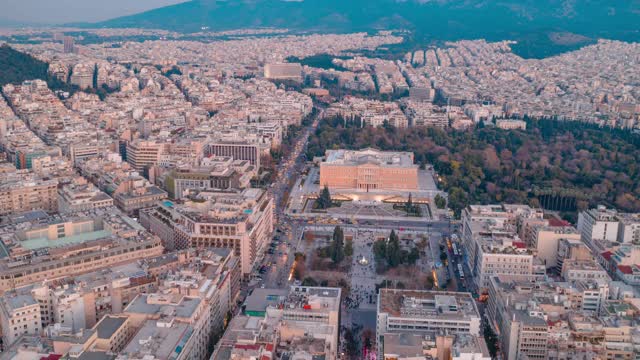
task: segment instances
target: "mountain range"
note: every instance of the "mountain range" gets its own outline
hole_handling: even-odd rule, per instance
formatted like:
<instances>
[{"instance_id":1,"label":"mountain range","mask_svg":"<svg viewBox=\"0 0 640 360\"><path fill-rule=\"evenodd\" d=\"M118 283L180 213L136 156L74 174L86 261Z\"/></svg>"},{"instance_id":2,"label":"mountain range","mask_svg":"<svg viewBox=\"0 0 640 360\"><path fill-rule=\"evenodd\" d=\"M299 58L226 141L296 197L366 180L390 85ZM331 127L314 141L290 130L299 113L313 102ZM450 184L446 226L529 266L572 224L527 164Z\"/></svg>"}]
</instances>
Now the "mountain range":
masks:
<instances>
[{"instance_id":1,"label":"mountain range","mask_svg":"<svg viewBox=\"0 0 640 360\"><path fill-rule=\"evenodd\" d=\"M454 34L473 30L490 33L510 31L517 31L521 27L547 28L573 32L589 36L601 33L631 33L638 37L640 18L640 1L636 0L417 0L301 0L297 1L271 0L194 0L179 4L160 8L95 24L99 26L157 28L184 31L196 31L205 26L213 30L223 30L253 27L284 27L296 30L333 31L354 31L399 28Z\"/></svg>"},{"instance_id":2,"label":"mountain range","mask_svg":"<svg viewBox=\"0 0 640 360\"><path fill-rule=\"evenodd\" d=\"M540 38L539 34L573 34L577 36L544 37L546 42L554 42L556 38L565 39L606 38L633 41L640 40L640 0L373 0L195 0L89 25L93 27L132 27L153 28L194 33L204 27L213 31L246 28L271 27L286 28L296 31L339 32L370 31L389 29L409 29L419 40L451 40L484 38L490 40L512 39L525 41Z\"/></svg>"}]
</instances>

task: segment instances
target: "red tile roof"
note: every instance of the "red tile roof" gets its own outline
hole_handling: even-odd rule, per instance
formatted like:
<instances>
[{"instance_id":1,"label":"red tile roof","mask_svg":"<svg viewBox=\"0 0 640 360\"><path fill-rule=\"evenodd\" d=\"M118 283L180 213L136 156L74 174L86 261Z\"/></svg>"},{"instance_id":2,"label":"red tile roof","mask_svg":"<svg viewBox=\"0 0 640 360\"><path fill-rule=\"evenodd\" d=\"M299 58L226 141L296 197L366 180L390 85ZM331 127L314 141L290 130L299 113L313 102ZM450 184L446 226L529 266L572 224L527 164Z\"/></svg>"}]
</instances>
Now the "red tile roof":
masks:
<instances>
[{"instance_id":1,"label":"red tile roof","mask_svg":"<svg viewBox=\"0 0 640 360\"><path fill-rule=\"evenodd\" d=\"M41 357L40 360L58 360L63 356L59 354L49 354L49 355L45 357Z\"/></svg>"},{"instance_id":2,"label":"red tile roof","mask_svg":"<svg viewBox=\"0 0 640 360\"><path fill-rule=\"evenodd\" d=\"M605 260L610 261L612 254L612 252L610 251L606 251L602 253L601 254L601 255Z\"/></svg>"},{"instance_id":3,"label":"red tile roof","mask_svg":"<svg viewBox=\"0 0 640 360\"><path fill-rule=\"evenodd\" d=\"M527 248L526 244L523 242L513 242L513 246L517 247L518 248L523 249Z\"/></svg>"},{"instance_id":4,"label":"red tile roof","mask_svg":"<svg viewBox=\"0 0 640 360\"><path fill-rule=\"evenodd\" d=\"M556 227L564 227L571 226L571 224L567 221L560 219L553 217L555 218L551 218L547 221L549 222L549 226Z\"/></svg>"},{"instance_id":5,"label":"red tile roof","mask_svg":"<svg viewBox=\"0 0 640 360\"><path fill-rule=\"evenodd\" d=\"M632 274L633 272L633 270L631 266L623 265L618 265L618 270L624 274Z\"/></svg>"}]
</instances>

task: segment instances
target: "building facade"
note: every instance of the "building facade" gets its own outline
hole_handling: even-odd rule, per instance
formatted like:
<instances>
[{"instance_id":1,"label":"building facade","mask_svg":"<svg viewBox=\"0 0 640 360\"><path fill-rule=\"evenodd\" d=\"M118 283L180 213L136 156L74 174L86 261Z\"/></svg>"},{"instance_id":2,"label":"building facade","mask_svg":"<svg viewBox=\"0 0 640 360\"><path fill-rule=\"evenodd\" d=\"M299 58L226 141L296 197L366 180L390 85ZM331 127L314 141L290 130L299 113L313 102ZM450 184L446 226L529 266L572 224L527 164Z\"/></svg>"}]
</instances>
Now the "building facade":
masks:
<instances>
[{"instance_id":1,"label":"building facade","mask_svg":"<svg viewBox=\"0 0 640 360\"><path fill-rule=\"evenodd\" d=\"M327 186L331 189L347 189L366 192L392 190L409 192L418 190L418 165L413 164L413 153L403 152L384 152L369 148L360 151L342 150L327 150L326 155L326 160L320 164L320 186Z\"/></svg>"}]
</instances>

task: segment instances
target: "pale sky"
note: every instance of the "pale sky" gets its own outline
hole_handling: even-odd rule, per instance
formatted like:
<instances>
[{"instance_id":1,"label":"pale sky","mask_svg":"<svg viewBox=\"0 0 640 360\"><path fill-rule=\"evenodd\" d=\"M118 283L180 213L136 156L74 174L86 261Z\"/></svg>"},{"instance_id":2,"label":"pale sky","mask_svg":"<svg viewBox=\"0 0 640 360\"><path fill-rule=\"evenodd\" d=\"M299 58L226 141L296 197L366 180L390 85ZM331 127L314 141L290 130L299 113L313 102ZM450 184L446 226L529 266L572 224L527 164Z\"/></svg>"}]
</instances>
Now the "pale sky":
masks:
<instances>
[{"instance_id":1,"label":"pale sky","mask_svg":"<svg viewBox=\"0 0 640 360\"><path fill-rule=\"evenodd\" d=\"M59 24L71 22L91 22L105 20L124 15L128 15L155 8L183 2L187 0L0 0L0 22L38 23L43 24Z\"/></svg>"}]
</instances>

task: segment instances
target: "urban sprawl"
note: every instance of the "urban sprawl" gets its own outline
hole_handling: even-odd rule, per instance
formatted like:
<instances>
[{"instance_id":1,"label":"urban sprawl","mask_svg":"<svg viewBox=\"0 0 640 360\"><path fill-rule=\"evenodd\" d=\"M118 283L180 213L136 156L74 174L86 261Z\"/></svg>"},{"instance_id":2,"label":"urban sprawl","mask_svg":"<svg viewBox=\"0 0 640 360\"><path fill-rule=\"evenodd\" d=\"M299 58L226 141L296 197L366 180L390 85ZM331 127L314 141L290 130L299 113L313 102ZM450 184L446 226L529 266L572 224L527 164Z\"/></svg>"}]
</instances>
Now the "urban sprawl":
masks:
<instances>
[{"instance_id":1,"label":"urban sprawl","mask_svg":"<svg viewBox=\"0 0 640 360\"><path fill-rule=\"evenodd\" d=\"M335 360L339 359L420 360L506 359L640 359L640 215L602 206L581 210L574 225L557 214L525 204L469 204L456 221L433 166L416 163L412 151L383 151L374 144L362 149L330 149L321 157L305 158L306 143L321 121L340 118L354 126L435 127L471 132L480 125L510 131L525 130L530 119L582 122L634 132L640 132L640 44L606 41L542 60L521 58L511 51L512 42L461 41L410 52L394 61L362 55L404 40L394 32L296 35L269 29L216 33L226 39L189 40L174 32L130 29L84 30L105 41L86 45L72 30L20 30L0 32L2 36L32 37L34 42L8 45L48 64L48 78L3 85L0 105L0 359L171 360ZM329 56L330 64L323 68L300 64L300 58ZM158 40L114 42L109 37L156 36ZM74 86L75 91L50 88L51 80Z\"/></svg>"}]
</instances>

